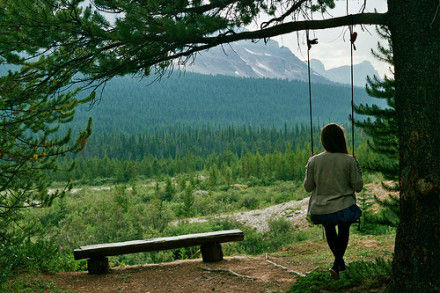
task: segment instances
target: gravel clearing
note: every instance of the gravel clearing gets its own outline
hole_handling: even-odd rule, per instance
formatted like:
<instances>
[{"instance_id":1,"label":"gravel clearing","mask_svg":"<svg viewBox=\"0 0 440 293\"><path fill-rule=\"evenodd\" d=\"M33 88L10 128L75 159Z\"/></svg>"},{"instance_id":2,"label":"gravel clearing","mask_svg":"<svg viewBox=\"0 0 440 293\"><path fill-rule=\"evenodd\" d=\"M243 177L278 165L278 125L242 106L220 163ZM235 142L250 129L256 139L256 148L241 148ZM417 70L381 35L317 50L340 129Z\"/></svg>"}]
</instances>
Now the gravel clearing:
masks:
<instances>
[{"instance_id":1,"label":"gravel clearing","mask_svg":"<svg viewBox=\"0 0 440 293\"><path fill-rule=\"evenodd\" d=\"M266 231L269 229L268 222L269 220L281 217L291 220L296 225L300 228L306 227L308 225L306 218L307 209L309 201L309 197L308 197L298 201L291 201L275 205L262 209L254 210L246 212L240 212L209 217L203 218L190 218L170 223L176 225L181 222L194 223L200 223L218 219L223 219L228 218L237 220L247 226L254 227L259 231Z\"/></svg>"}]
</instances>

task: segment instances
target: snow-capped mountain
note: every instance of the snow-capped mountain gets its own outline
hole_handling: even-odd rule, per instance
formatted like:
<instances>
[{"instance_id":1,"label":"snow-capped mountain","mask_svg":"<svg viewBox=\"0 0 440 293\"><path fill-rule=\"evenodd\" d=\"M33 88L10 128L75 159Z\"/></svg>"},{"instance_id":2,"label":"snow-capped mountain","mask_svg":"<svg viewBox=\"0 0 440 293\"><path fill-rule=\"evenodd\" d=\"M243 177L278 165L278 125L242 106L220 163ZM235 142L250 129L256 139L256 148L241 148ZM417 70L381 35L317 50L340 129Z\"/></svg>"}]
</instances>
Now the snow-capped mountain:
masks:
<instances>
[{"instance_id":1,"label":"snow-capped mountain","mask_svg":"<svg viewBox=\"0 0 440 293\"><path fill-rule=\"evenodd\" d=\"M215 75L226 75L240 77L265 78L270 78L307 81L307 64L294 55L287 47L280 46L275 40L269 40L266 45L263 41L255 42L244 40L226 45L218 46L202 52L197 55L192 63L187 62L186 66L179 67L179 69L197 73ZM335 82L345 84L350 84L350 66L343 66L326 70L321 61L312 58L311 63L311 76L312 82L323 83L330 83ZM367 75L379 75L369 61L363 61L362 63L354 65L354 84L361 87L365 87Z\"/></svg>"},{"instance_id":2,"label":"snow-capped mountain","mask_svg":"<svg viewBox=\"0 0 440 293\"><path fill-rule=\"evenodd\" d=\"M215 75L227 75L239 77L270 78L307 81L307 65L293 54L287 47L280 47L276 41L270 40L265 44L261 41L255 43L251 41L244 40L227 45L218 46L202 52L196 56L194 62L181 69L192 72ZM313 70L311 72L313 81L321 83L332 83L328 80Z\"/></svg>"}]
</instances>

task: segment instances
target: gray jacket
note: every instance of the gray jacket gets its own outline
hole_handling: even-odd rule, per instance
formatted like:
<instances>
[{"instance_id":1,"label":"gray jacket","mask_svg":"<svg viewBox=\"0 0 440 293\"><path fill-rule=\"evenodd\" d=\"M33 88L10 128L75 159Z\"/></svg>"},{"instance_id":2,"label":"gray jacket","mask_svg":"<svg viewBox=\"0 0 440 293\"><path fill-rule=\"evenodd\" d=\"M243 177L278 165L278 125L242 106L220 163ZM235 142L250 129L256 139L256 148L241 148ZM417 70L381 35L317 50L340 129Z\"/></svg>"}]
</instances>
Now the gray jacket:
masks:
<instances>
[{"instance_id":1,"label":"gray jacket","mask_svg":"<svg viewBox=\"0 0 440 293\"><path fill-rule=\"evenodd\" d=\"M362 171L359 164L351 155L340 153L332 153L324 152L310 158L306 166L306 174L303 185L307 192L312 192L309 203L307 215L314 214L319 215L332 213L346 208L356 203L355 192L360 192L363 186Z\"/></svg>"}]
</instances>

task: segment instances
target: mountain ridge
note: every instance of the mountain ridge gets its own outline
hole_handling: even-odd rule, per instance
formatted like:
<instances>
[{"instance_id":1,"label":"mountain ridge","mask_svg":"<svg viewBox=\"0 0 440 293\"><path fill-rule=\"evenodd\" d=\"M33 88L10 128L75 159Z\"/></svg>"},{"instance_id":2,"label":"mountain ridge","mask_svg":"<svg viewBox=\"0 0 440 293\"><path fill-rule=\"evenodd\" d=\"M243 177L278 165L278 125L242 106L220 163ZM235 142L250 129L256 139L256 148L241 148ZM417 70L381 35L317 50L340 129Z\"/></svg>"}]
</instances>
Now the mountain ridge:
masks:
<instances>
[{"instance_id":1,"label":"mountain ridge","mask_svg":"<svg viewBox=\"0 0 440 293\"><path fill-rule=\"evenodd\" d=\"M185 65L177 65L178 70L203 74L214 75L225 75L238 77L261 78L270 78L292 80L308 81L308 76L307 63L299 59L289 48L280 45L276 41L269 39L266 43L243 40L222 46L218 46L205 51L199 52L192 61ZM317 83L330 84L334 82L342 84L350 84L350 66L343 66L332 68L326 70L322 62L316 59L311 59L311 79L313 83ZM377 71L370 62L366 60L354 65L354 85L364 87L368 75L379 75Z\"/></svg>"},{"instance_id":2,"label":"mountain ridge","mask_svg":"<svg viewBox=\"0 0 440 293\"><path fill-rule=\"evenodd\" d=\"M314 71L318 73L324 77L334 82L342 84L351 84L350 70L351 70L349 65L345 65L337 67L326 69L324 65L321 61L316 59L310 60L311 67ZM379 76L379 74L369 61L365 60L360 63L353 65L353 81L354 85L360 87L364 87L367 82L367 76L371 77L374 75Z\"/></svg>"},{"instance_id":3,"label":"mountain ridge","mask_svg":"<svg viewBox=\"0 0 440 293\"><path fill-rule=\"evenodd\" d=\"M191 63L184 66L178 66L179 70L203 74L216 75L225 75L238 77L259 78L267 78L308 81L307 68L307 64L302 61L291 52L287 47L281 46L275 40L270 40L264 45L260 42L254 42L247 40L242 40L231 44L227 46L218 46L199 53ZM330 84L332 82L312 69L311 74L313 81L317 83Z\"/></svg>"}]
</instances>

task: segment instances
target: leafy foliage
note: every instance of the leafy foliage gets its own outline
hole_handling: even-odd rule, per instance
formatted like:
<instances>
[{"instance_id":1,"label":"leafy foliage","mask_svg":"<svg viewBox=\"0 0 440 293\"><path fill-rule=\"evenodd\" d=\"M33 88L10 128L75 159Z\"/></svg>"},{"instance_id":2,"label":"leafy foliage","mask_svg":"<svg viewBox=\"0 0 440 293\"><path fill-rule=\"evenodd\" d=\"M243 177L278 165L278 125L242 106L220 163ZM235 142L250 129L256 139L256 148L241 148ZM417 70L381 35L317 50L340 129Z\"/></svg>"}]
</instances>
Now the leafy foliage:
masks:
<instances>
[{"instance_id":1,"label":"leafy foliage","mask_svg":"<svg viewBox=\"0 0 440 293\"><path fill-rule=\"evenodd\" d=\"M12 285L7 283L18 272L45 272L68 271L74 271L83 269L87 266L84 261L79 262L74 260L72 250L64 248L52 240L46 240L40 235L37 236L33 235L33 241L27 234L18 232L14 235L16 241L0 242L0 291L10 292L11 288L19 286L21 284L13 284L18 280L14 280Z\"/></svg>"}]
</instances>

